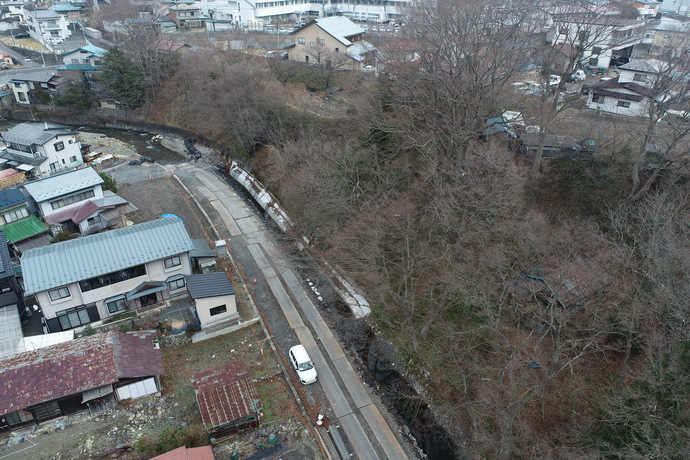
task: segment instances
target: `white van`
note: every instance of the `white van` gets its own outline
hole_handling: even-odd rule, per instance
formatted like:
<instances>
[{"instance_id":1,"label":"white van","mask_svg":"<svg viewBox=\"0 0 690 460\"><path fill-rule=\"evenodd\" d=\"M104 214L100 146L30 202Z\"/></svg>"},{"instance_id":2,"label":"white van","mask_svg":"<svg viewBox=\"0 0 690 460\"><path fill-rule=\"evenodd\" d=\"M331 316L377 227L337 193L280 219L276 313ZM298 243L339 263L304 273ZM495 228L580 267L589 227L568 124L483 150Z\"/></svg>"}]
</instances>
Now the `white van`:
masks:
<instances>
[{"instance_id":1,"label":"white van","mask_svg":"<svg viewBox=\"0 0 690 460\"><path fill-rule=\"evenodd\" d=\"M309 384L314 383L317 379L317 373L303 345L300 344L292 347L288 352L289 359L297 373L298 376L302 384Z\"/></svg>"}]
</instances>

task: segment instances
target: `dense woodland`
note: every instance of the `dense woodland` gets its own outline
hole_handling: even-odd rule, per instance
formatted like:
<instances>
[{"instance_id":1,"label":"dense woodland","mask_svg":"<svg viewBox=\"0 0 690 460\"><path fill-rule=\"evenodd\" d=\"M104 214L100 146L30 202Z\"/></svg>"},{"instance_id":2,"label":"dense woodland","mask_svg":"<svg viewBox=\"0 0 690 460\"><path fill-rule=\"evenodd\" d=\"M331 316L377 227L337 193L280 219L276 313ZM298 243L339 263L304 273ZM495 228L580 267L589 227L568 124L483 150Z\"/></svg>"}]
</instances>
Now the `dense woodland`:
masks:
<instances>
[{"instance_id":1,"label":"dense woodland","mask_svg":"<svg viewBox=\"0 0 690 460\"><path fill-rule=\"evenodd\" d=\"M112 91L121 101L155 121L189 129L227 145L235 157L242 159L280 200L304 234L366 291L378 327L391 340L411 374L425 385L426 393L449 426L460 427L468 439L458 457L497 459L522 458L608 458L637 459L690 457L690 229L688 225L687 116L661 116L670 104L687 114L686 91L674 91L675 100L652 105L647 119L617 119L585 113L585 109L560 102L553 93L531 98L516 96L509 88L526 59L541 63L545 80L551 74L569 75L579 64L580 53L558 67L542 34L546 15L531 2L466 0L429 2L407 13L404 46L379 43L380 75L347 73L317 65L306 67L274 57L213 49L180 55L155 53L150 44L152 29L133 30L126 46L112 49L105 60L106 73L101 83L80 83L75 93L90 97L96 86ZM591 162L520 157L507 143L481 139L486 118L517 108L544 133L561 129L590 135L601 147ZM687 53L668 59L667 74L654 89L668 91L687 68ZM645 145L661 144L672 154L649 156ZM582 53L592 44L581 37L572 45ZM344 90L328 101L326 89L335 84ZM575 8L578 2L566 2L560 8ZM625 7L611 21L630 13Z\"/></svg>"}]
</instances>

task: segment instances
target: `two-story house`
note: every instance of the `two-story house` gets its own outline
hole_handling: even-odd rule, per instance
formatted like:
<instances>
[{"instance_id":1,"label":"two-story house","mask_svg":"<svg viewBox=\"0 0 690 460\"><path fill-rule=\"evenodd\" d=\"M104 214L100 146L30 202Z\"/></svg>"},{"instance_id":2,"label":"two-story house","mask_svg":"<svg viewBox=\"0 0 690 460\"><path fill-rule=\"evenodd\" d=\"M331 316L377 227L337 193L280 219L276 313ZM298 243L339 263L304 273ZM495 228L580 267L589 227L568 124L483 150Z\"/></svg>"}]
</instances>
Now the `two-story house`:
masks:
<instances>
[{"instance_id":1,"label":"two-story house","mask_svg":"<svg viewBox=\"0 0 690 460\"><path fill-rule=\"evenodd\" d=\"M612 57L617 56L630 57L635 46L643 42L645 35L646 25L645 21L637 19L623 19L616 15L585 13L558 13L552 15L553 27L553 46L567 44L582 50L581 64L592 67L606 68L610 66Z\"/></svg>"},{"instance_id":2,"label":"two-story house","mask_svg":"<svg viewBox=\"0 0 690 460\"><path fill-rule=\"evenodd\" d=\"M619 68L620 72L619 76L611 80L600 82L592 87L586 104L588 108L628 116L646 116L653 98L660 99L664 95L654 94L652 88L663 73L668 63L654 59L633 60Z\"/></svg>"},{"instance_id":3,"label":"two-story house","mask_svg":"<svg viewBox=\"0 0 690 460\"><path fill-rule=\"evenodd\" d=\"M91 44L88 44L62 55L62 60L65 65L79 65L91 68L100 68L103 58L106 54L107 50Z\"/></svg>"},{"instance_id":4,"label":"two-story house","mask_svg":"<svg viewBox=\"0 0 690 460\"><path fill-rule=\"evenodd\" d=\"M659 23L654 30L652 42L649 52L650 56L662 56L666 58L670 58L687 51L690 46L690 17L676 14L663 14Z\"/></svg>"},{"instance_id":5,"label":"two-story house","mask_svg":"<svg viewBox=\"0 0 690 460\"><path fill-rule=\"evenodd\" d=\"M170 7L168 15L171 20L174 21L179 29L197 29L206 27L205 22L208 18L201 13L201 9L193 5L176 4L175 6Z\"/></svg>"},{"instance_id":6,"label":"two-story house","mask_svg":"<svg viewBox=\"0 0 690 460\"><path fill-rule=\"evenodd\" d=\"M66 17L60 14L52 8L43 9L31 8L25 8L27 25L30 36L51 50L56 45L60 44L72 35L72 31L69 27L69 22Z\"/></svg>"},{"instance_id":7,"label":"two-story house","mask_svg":"<svg viewBox=\"0 0 690 460\"><path fill-rule=\"evenodd\" d=\"M43 312L48 330L52 332L72 329L131 310L136 310L161 303L173 297L186 295L185 275L191 275L189 255L194 246L182 222L173 216L92 235L26 251L21 258L25 292L34 295Z\"/></svg>"},{"instance_id":8,"label":"two-story house","mask_svg":"<svg viewBox=\"0 0 690 460\"><path fill-rule=\"evenodd\" d=\"M7 241L3 232L0 230L0 309L8 308L12 308L14 312L23 313L25 308L23 291L18 281L12 264Z\"/></svg>"},{"instance_id":9,"label":"two-story house","mask_svg":"<svg viewBox=\"0 0 690 460\"><path fill-rule=\"evenodd\" d=\"M37 71L23 72L15 75L9 80L9 84L14 94L15 101L19 104L24 105L30 105L32 103L48 103L52 98L52 93L56 91L62 79L52 71Z\"/></svg>"},{"instance_id":10,"label":"two-story house","mask_svg":"<svg viewBox=\"0 0 690 460\"><path fill-rule=\"evenodd\" d=\"M340 16L334 16L325 18L315 19L290 33L295 37L295 44L288 51L288 59L311 64L319 64L328 68L333 67L340 67L355 70L361 70L364 65L373 62L376 50L374 46L363 39L364 30L347 18Z\"/></svg>"},{"instance_id":11,"label":"two-story house","mask_svg":"<svg viewBox=\"0 0 690 460\"><path fill-rule=\"evenodd\" d=\"M127 201L113 192L102 189L103 180L97 172L91 167L85 167L23 184L22 189L34 200L39 213L45 221L53 229L53 233L63 232L78 233L82 235L90 234L121 223L126 214L137 209Z\"/></svg>"},{"instance_id":12,"label":"two-story house","mask_svg":"<svg viewBox=\"0 0 690 460\"><path fill-rule=\"evenodd\" d=\"M77 133L64 126L48 123L20 123L1 136L7 150L0 153L0 161L4 160L5 165L24 171L35 177L45 177L57 172L78 167L84 164L81 152L81 145L77 137Z\"/></svg>"},{"instance_id":13,"label":"two-story house","mask_svg":"<svg viewBox=\"0 0 690 460\"><path fill-rule=\"evenodd\" d=\"M37 217L34 206L32 201L17 188L13 188L0 191L0 229L5 235L8 242L16 253L17 249L24 248L29 244L39 246L49 244L50 238L43 238L48 232L49 228L42 220ZM31 241L37 238L42 238L40 243L36 241Z\"/></svg>"}]
</instances>

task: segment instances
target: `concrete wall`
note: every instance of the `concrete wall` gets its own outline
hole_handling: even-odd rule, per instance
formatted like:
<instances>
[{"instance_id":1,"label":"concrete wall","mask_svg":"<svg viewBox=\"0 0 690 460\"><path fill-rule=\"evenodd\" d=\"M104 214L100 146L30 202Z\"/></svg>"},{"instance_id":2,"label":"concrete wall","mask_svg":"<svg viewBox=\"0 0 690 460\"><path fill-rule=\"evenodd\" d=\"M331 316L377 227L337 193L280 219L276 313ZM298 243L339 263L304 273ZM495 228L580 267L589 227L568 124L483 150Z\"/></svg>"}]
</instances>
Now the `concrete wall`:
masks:
<instances>
[{"instance_id":1,"label":"concrete wall","mask_svg":"<svg viewBox=\"0 0 690 460\"><path fill-rule=\"evenodd\" d=\"M202 329L211 323L218 323L236 316L237 312L235 297L234 295L229 295L227 296L222 296L196 299L195 301L197 313L201 324ZM226 304L227 311L224 313L212 316L210 314L210 309Z\"/></svg>"}]
</instances>

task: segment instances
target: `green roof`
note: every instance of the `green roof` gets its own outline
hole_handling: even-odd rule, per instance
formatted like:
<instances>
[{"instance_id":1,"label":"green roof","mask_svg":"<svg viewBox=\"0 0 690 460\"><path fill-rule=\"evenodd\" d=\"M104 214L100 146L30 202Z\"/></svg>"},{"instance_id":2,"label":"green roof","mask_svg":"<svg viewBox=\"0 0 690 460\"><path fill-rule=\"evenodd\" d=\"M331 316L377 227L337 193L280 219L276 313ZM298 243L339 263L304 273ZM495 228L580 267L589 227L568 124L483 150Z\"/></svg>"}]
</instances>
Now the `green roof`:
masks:
<instances>
[{"instance_id":1,"label":"green roof","mask_svg":"<svg viewBox=\"0 0 690 460\"><path fill-rule=\"evenodd\" d=\"M0 230L4 231L5 234L9 243L15 243L39 234L46 232L48 229L47 225L42 222L39 218L34 215L30 215L29 217L0 227Z\"/></svg>"}]
</instances>

